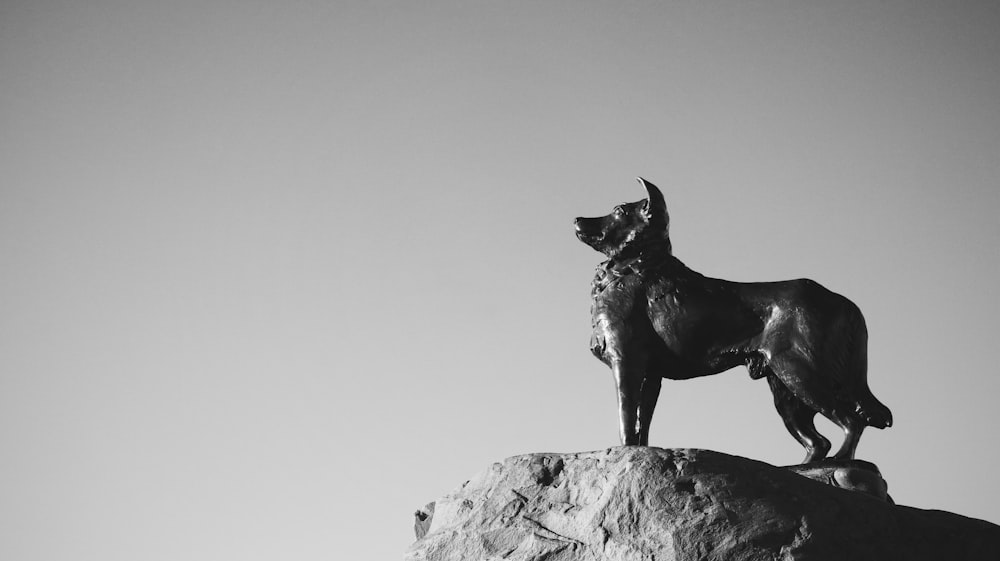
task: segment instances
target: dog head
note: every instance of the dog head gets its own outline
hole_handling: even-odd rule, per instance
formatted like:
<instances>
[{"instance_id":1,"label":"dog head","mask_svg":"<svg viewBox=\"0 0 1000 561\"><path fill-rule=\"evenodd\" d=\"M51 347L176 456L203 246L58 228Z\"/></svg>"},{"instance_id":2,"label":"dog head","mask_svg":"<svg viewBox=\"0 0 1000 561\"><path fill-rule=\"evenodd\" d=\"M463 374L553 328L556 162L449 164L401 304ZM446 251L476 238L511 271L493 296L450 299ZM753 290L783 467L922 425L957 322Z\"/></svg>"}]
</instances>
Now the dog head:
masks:
<instances>
[{"instance_id":1,"label":"dog head","mask_svg":"<svg viewBox=\"0 0 1000 561\"><path fill-rule=\"evenodd\" d=\"M577 237L586 244L611 258L620 256L654 243L658 245L666 244L668 251L670 246L668 233L669 217L663 195L656 186L642 178L637 178L647 191L648 198L636 202L619 204L609 215L593 218L576 218L575 223Z\"/></svg>"}]
</instances>

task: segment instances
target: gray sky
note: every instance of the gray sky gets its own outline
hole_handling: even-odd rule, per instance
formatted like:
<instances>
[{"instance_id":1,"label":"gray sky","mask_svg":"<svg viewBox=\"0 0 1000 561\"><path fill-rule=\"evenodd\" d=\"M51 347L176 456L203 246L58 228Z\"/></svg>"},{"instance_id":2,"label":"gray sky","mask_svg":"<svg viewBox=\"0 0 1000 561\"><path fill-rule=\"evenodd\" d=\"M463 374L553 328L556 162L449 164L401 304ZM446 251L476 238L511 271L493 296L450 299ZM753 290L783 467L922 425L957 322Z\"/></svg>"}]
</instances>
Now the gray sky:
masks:
<instances>
[{"instance_id":1,"label":"gray sky","mask_svg":"<svg viewBox=\"0 0 1000 561\"><path fill-rule=\"evenodd\" d=\"M0 452L0 558L15 560L393 559L412 542L411 513L489 465L515 453L599 450L617 443L613 387L607 369L589 355L589 281L600 256L574 239L571 220L644 195L632 178L640 174L661 186L670 206L675 253L706 275L746 281L810 277L860 304L870 328L870 386L894 412L896 427L864 434L858 456L879 464L898 503L1000 521L996 419L1000 243L1000 5L994 2L278 2L93 2L0 2ZM765 385L738 369L716 377L665 384L651 439L656 446L709 448L781 465L800 461L803 451L783 429Z\"/></svg>"}]
</instances>

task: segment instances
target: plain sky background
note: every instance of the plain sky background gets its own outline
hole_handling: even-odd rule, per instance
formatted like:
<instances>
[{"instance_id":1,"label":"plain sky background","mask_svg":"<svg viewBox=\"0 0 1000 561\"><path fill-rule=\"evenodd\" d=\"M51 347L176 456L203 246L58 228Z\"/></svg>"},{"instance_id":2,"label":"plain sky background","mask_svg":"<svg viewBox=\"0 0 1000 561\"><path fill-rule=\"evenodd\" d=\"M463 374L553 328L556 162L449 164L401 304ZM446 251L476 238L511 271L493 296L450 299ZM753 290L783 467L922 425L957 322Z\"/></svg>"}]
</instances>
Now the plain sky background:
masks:
<instances>
[{"instance_id":1,"label":"plain sky background","mask_svg":"<svg viewBox=\"0 0 1000 561\"><path fill-rule=\"evenodd\" d=\"M1000 3L989 1L781 2L499 2L21 1L0 1L0 558L13 561L396 559L412 543L412 512L498 460L518 453L595 451L618 443L611 374L589 352L589 280L601 256L575 240L571 219L644 197L635 175L659 184L670 206L675 254L706 275L746 281L810 277L858 302L869 322L871 388L894 412L896 427L865 432L858 456L878 463L897 502L1000 522L997 419L1000 298ZM801 461L802 449L784 430L766 386L740 368L716 377L665 384L651 439L655 446L708 448L781 465Z\"/></svg>"}]
</instances>

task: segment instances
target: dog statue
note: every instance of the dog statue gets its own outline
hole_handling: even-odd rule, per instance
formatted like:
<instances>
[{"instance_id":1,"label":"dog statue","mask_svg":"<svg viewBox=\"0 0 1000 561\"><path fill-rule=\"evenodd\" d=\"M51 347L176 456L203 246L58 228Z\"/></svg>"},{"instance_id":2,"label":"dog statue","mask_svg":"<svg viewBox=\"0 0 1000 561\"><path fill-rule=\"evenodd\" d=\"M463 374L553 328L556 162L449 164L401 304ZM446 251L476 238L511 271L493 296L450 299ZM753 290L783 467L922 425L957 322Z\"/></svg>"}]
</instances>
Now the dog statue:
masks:
<instances>
[{"instance_id":1,"label":"dog statue","mask_svg":"<svg viewBox=\"0 0 1000 561\"><path fill-rule=\"evenodd\" d=\"M826 458L831 443L816 430L813 420L817 411L843 429L846 438L834 458L852 459L865 426L884 428L892 425L891 411L874 397L867 384L867 330L863 316L855 303L809 279L754 283L741 283L706 277L690 269L672 255L667 208L662 194L654 184L638 177L649 198L619 205L606 217L575 219L577 238L608 257L598 268L592 284L592 353L612 369L617 389L621 440L624 445L648 445L649 428L663 379L682 380L720 373L739 365L746 365L752 379L767 378L776 407L788 431L806 450L806 463Z\"/></svg>"}]
</instances>

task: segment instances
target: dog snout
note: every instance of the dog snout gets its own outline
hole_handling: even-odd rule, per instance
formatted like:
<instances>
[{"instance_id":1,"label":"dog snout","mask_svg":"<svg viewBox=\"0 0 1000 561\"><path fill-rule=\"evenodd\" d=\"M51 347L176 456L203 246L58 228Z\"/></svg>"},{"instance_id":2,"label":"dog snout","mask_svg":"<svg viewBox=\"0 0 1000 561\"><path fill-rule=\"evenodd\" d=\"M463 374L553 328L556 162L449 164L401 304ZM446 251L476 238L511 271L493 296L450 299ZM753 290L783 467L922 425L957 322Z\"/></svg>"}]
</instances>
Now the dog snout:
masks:
<instances>
[{"instance_id":1,"label":"dog snout","mask_svg":"<svg viewBox=\"0 0 1000 561\"><path fill-rule=\"evenodd\" d=\"M596 248L595 244L603 240L605 236L601 222L599 219L579 217L574 220L576 237L581 241Z\"/></svg>"},{"instance_id":2,"label":"dog snout","mask_svg":"<svg viewBox=\"0 0 1000 561\"><path fill-rule=\"evenodd\" d=\"M582 236L587 237L596 235L598 229L595 224L593 219L581 217L577 217L574 221L575 230L578 237Z\"/></svg>"}]
</instances>

